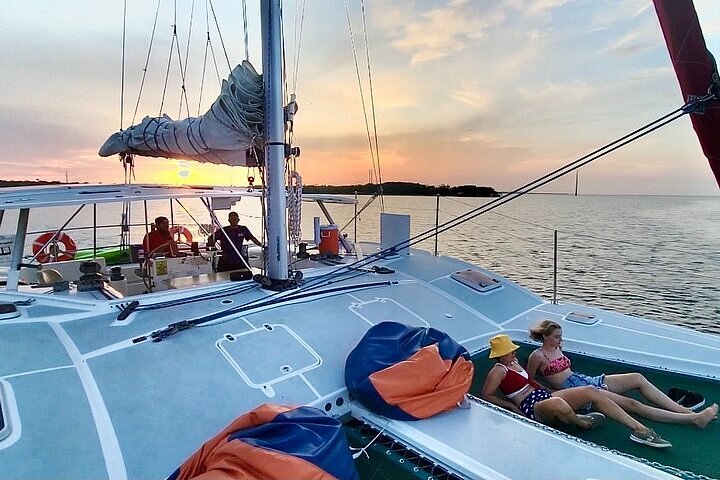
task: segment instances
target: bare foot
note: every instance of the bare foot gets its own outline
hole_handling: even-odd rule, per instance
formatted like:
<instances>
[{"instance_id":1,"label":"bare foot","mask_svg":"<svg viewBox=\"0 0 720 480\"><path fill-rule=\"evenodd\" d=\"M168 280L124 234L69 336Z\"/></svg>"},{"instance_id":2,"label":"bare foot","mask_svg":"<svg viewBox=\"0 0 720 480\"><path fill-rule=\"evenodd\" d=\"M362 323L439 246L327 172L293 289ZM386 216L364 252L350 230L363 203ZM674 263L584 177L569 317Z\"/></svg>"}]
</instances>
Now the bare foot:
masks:
<instances>
[{"instance_id":1,"label":"bare foot","mask_svg":"<svg viewBox=\"0 0 720 480\"><path fill-rule=\"evenodd\" d=\"M593 429L604 424L606 419L602 413L598 412L593 412L584 415L580 414L576 415L578 422L578 427L588 430Z\"/></svg>"},{"instance_id":2,"label":"bare foot","mask_svg":"<svg viewBox=\"0 0 720 480\"><path fill-rule=\"evenodd\" d=\"M718 406L715 402L714 404L698 413L695 421L695 425L699 428L705 428L709 423L717 418L718 412Z\"/></svg>"}]
</instances>

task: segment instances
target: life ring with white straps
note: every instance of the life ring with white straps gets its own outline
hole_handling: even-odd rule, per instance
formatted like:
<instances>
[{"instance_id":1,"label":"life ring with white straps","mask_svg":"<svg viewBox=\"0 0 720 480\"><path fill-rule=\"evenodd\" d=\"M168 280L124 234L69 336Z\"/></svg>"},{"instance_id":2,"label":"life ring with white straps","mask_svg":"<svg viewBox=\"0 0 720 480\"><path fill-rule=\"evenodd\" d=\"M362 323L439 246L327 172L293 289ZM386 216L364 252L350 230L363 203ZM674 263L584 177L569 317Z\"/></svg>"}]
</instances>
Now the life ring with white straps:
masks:
<instances>
[{"instance_id":1,"label":"life ring with white straps","mask_svg":"<svg viewBox=\"0 0 720 480\"><path fill-rule=\"evenodd\" d=\"M193 239L192 233L186 227L179 225L170 228L169 230L173 237L177 235L183 235L184 239L185 239L185 243L190 244L192 243Z\"/></svg>"},{"instance_id":2,"label":"life ring with white straps","mask_svg":"<svg viewBox=\"0 0 720 480\"><path fill-rule=\"evenodd\" d=\"M74 259L77 250L77 246L74 240L67 234L63 232L45 232L35 239L32 246L32 252L36 259L41 263L46 263L53 259L56 261L66 261Z\"/></svg>"}]
</instances>

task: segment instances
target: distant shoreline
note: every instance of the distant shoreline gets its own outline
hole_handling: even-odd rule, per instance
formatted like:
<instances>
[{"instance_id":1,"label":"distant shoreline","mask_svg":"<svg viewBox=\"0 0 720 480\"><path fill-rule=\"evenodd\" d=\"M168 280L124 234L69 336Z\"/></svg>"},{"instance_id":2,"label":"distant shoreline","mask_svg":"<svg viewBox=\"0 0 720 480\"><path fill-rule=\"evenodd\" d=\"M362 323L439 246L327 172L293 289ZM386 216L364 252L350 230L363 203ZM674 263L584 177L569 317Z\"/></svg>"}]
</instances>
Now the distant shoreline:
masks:
<instances>
[{"instance_id":1,"label":"distant shoreline","mask_svg":"<svg viewBox=\"0 0 720 480\"><path fill-rule=\"evenodd\" d=\"M426 196L432 196L436 195L445 196L478 197L497 197L501 195L492 187L472 185L451 186L447 185L434 186L411 182L387 182L382 184L382 194L387 195ZM375 184L358 184L354 185L303 185L303 192L311 194L347 194L351 195L356 193L364 195L371 195L379 193L379 186Z\"/></svg>"},{"instance_id":2,"label":"distant shoreline","mask_svg":"<svg viewBox=\"0 0 720 480\"><path fill-rule=\"evenodd\" d=\"M383 195L431 196L435 195L446 196L479 197L497 197L501 195L493 187L470 185L454 186L444 185L436 186L410 182L388 182L383 184ZM311 194L346 194L351 195L355 193L366 195L371 195L379 192L379 186L374 184L358 184L354 185L304 185L303 192ZM0 188L7 187L53 185L60 185L65 183L60 181L22 180L0 180Z\"/></svg>"},{"instance_id":3,"label":"distant shoreline","mask_svg":"<svg viewBox=\"0 0 720 480\"><path fill-rule=\"evenodd\" d=\"M42 185L57 185L64 184L64 182L56 181L44 181L38 180L34 181L28 180L0 180L0 188L9 187L29 186Z\"/></svg>"}]
</instances>

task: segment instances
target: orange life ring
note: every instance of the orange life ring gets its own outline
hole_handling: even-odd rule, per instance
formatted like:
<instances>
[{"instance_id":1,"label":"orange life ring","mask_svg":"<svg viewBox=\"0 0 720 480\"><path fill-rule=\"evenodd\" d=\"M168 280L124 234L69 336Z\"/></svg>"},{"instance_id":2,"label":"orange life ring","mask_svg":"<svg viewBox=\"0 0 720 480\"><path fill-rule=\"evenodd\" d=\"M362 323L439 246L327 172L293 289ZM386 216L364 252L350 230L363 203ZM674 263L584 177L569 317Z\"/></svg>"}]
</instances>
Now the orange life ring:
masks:
<instances>
[{"instance_id":1,"label":"orange life ring","mask_svg":"<svg viewBox=\"0 0 720 480\"><path fill-rule=\"evenodd\" d=\"M47 263L52 258L56 261L66 261L74 259L77 249L76 243L69 235L63 232L46 232L42 234L33 242L32 249L33 254L39 263Z\"/></svg>"},{"instance_id":2,"label":"orange life ring","mask_svg":"<svg viewBox=\"0 0 720 480\"><path fill-rule=\"evenodd\" d=\"M191 244L193 240L193 237L190 231L185 226L177 225L179 226L174 226L169 229L170 233L175 237L175 235L183 235L185 239L185 243Z\"/></svg>"}]
</instances>

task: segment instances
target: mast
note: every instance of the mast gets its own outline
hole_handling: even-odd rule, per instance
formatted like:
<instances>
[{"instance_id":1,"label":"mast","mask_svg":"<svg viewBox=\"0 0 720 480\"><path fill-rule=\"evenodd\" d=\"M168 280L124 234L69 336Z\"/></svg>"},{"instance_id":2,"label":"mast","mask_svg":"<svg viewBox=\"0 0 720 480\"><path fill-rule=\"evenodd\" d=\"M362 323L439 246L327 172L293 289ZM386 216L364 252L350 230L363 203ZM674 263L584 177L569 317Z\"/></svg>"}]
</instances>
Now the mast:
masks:
<instances>
[{"instance_id":1,"label":"mast","mask_svg":"<svg viewBox=\"0 0 720 480\"><path fill-rule=\"evenodd\" d=\"M574 196L577 196L578 194L578 187L579 173L579 169L576 169L575 172L575 185Z\"/></svg>"},{"instance_id":2,"label":"mast","mask_svg":"<svg viewBox=\"0 0 720 480\"><path fill-rule=\"evenodd\" d=\"M268 220L266 257L268 269L267 274L272 284L271 288L276 287L282 288L288 278L288 247L286 210L287 206L284 176L285 158L284 112L283 98L280 0L261 0L261 10L264 96L265 100L264 129L266 140L264 152L265 156L267 179L267 216Z\"/></svg>"}]
</instances>

